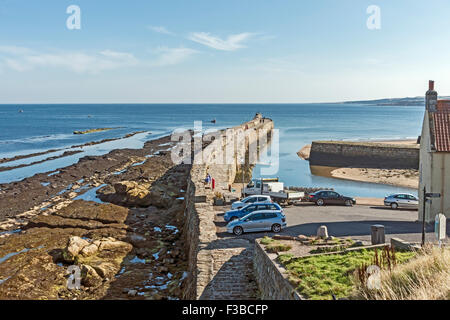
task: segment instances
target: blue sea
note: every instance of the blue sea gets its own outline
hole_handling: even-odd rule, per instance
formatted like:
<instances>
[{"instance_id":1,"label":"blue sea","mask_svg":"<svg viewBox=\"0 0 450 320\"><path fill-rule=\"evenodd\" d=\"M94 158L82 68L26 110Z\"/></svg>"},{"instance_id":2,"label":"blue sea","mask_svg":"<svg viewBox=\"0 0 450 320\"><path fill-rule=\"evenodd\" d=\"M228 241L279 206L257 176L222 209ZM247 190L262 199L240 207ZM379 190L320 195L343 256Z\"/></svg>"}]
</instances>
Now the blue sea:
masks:
<instances>
[{"instance_id":1,"label":"blue sea","mask_svg":"<svg viewBox=\"0 0 450 320\"><path fill-rule=\"evenodd\" d=\"M381 197L396 192L417 192L409 189L375 184L354 182L311 175L308 162L300 159L296 153L305 145L315 140L349 140L416 139L420 134L424 108L415 106L374 106L351 104L140 104L83 104L61 105L0 105L0 158L10 157L54 149L67 148L74 145L111 138L118 138L132 132L146 131L130 138L82 148L82 153L22 168L0 172L0 183L17 181L35 174L55 170L74 163L86 155L100 155L117 148L141 148L144 142L170 133L179 128L193 128L195 121L203 121L204 129L224 128L237 125L250 119L258 112L274 120L275 127L280 133L280 162L279 171L276 175L289 186L333 187L339 192L353 196L368 197ZM73 131L107 127L121 127L113 130L82 135L74 135ZM13 164L30 163L61 154L65 150L33 158L18 160ZM260 176L260 166L256 166L254 176ZM217 120L216 124L211 123L212 118Z\"/></svg>"}]
</instances>

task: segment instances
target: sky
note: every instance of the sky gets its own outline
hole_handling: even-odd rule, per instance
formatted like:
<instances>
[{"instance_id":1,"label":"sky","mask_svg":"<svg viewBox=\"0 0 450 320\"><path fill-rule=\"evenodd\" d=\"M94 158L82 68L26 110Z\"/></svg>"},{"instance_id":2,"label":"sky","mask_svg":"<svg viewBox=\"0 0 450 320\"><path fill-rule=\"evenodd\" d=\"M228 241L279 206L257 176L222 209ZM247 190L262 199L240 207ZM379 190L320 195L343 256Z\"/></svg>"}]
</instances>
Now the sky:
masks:
<instances>
[{"instance_id":1,"label":"sky","mask_svg":"<svg viewBox=\"0 0 450 320\"><path fill-rule=\"evenodd\" d=\"M290 0L182 0L130 0L126 1L84 0L0 0L0 103L295 103L348 101L424 95L430 79L435 80L438 94L450 96L450 2L446 0L423 1L419 0L320 0L312 1ZM68 10L75 5L80 11Z\"/></svg>"}]
</instances>

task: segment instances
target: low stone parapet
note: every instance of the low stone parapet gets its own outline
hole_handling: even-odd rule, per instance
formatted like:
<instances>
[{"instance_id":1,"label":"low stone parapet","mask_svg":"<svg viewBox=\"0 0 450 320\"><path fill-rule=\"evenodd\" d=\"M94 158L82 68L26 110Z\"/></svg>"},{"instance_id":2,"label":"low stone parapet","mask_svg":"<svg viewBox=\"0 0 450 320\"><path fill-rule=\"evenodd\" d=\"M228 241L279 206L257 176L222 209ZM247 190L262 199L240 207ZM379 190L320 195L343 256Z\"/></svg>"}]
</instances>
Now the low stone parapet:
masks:
<instances>
[{"instance_id":1,"label":"low stone parapet","mask_svg":"<svg viewBox=\"0 0 450 320\"><path fill-rule=\"evenodd\" d=\"M260 298L264 300L304 300L301 296L290 283L287 279L287 275L286 271L276 260L277 254L266 253L258 240L255 241L254 262L254 271L260 294Z\"/></svg>"}]
</instances>

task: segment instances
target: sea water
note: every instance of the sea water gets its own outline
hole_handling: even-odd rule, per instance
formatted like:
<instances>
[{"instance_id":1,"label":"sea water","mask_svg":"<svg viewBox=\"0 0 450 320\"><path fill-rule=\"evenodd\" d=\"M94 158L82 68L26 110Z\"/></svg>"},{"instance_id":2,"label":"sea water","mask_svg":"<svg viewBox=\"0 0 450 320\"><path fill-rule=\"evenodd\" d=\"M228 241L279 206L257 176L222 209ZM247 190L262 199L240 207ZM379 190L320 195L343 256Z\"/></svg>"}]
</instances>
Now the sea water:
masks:
<instances>
[{"instance_id":1,"label":"sea water","mask_svg":"<svg viewBox=\"0 0 450 320\"><path fill-rule=\"evenodd\" d=\"M371 140L416 139L420 135L424 108L415 106L378 106L351 104L328 104L123 104L21 105L0 105L0 158L11 157L54 149L59 149L105 139L119 138L136 131L146 132L129 138L93 146L83 147L82 153L18 169L0 172L0 183L16 181L39 173L52 171L77 162L83 156L104 154L116 148L141 148L145 141L166 135L177 129L189 129L194 127L194 121L202 121L204 129L220 129L238 125L252 118L258 112L274 120L275 127L280 132L279 170L275 175L288 186L333 187L338 191L352 196L373 197L381 197L396 192L414 192L414 190L390 186L341 180L311 175L308 161L301 160L296 153L305 145L315 140ZM94 128L117 128L112 130L82 135L74 135L73 131ZM16 162L15 164L36 162L59 153L51 154ZM261 166L256 166L254 174L255 178L261 176ZM25 112L19 113L19 108Z\"/></svg>"}]
</instances>

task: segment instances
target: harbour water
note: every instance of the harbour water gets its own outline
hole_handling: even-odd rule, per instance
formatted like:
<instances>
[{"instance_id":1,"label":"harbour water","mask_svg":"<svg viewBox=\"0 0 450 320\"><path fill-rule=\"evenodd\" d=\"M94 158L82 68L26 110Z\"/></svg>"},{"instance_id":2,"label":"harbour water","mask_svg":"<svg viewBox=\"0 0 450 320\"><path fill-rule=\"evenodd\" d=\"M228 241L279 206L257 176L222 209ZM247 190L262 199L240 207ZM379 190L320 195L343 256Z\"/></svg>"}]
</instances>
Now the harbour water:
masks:
<instances>
[{"instance_id":1,"label":"harbour water","mask_svg":"<svg viewBox=\"0 0 450 320\"><path fill-rule=\"evenodd\" d=\"M351 104L149 104L73 105L0 105L0 158L11 157L54 149L63 149L93 141L118 138L133 132L146 131L132 137L82 148L83 152L69 156L17 169L0 172L0 184L23 179L37 173L53 171L76 162L85 155L101 155L118 148L140 148L146 140L162 136L180 128L192 128L195 121L203 121L204 130L211 128L218 129L237 125L251 118L258 112L274 120L275 128L279 130L280 138L279 156L280 160L279 170L276 174L286 185L320 187L333 187L338 191L349 195L367 197L382 197L390 193L403 191L414 192L413 190L390 186L341 180L311 175L308 161L301 160L296 153L300 148L314 140L371 140L416 139L420 132L424 108L415 106L374 106ZM58 152L1 165L5 166L33 163L63 153ZM74 135L73 131L94 128L118 128L111 130L82 135ZM260 166L256 166L254 174L256 178L261 175Z\"/></svg>"}]
</instances>

